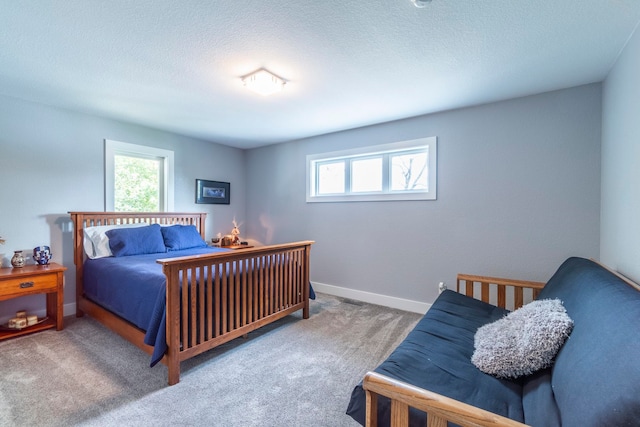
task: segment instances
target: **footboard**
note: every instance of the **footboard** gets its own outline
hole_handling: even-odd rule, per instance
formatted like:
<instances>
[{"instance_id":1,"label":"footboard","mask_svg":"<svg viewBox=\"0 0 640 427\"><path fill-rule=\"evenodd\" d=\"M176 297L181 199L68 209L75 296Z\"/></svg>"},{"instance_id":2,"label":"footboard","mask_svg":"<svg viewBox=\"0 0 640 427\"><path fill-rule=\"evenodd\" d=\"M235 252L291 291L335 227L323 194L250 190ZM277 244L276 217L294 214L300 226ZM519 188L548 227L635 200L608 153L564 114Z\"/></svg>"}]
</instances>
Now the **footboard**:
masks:
<instances>
[{"instance_id":1,"label":"footboard","mask_svg":"<svg viewBox=\"0 0 640 427\"><path fill-rule=\"evenodd\" d=\"M298 242L196 256L158 260L167 278L167 335L168 353L166 357L169 373L169 385L179 382L180 362L281 318L299 310L303 310L303 318L309 318L309 258L312 241Z\"/></svg>"},{"instance_id":2,"label":"footboard","mask_svg":"<svg viewBox=\"0 0 640 427\"><path fill-rule=\"evenodd\" d=\"M464 426L524 426L524 424L496 414L386 376L375 372L368 372L362 384L366 394L366 427L377 427L378 396L383 396L391 400L391 427L409 427L409 408L411 407L427 413L427 426L432 427L446 427L448 421ZM546 283L462 274L458 274L457 278L456 291L463 294L500 307L514 310L536 298Z\"/></svg>"}]
</instances>

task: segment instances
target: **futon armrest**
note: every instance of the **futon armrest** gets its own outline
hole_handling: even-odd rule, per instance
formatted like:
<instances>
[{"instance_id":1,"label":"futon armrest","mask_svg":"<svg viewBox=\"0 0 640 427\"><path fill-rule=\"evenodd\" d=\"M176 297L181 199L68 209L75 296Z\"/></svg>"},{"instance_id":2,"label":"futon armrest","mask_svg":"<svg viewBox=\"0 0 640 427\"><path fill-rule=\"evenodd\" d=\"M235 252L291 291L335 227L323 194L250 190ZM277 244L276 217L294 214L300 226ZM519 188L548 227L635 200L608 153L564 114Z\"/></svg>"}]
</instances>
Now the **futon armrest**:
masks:
<instances>
[{"instance_id":1,"label":"futon armrest","mask_svg":"<svg viewBox=\"0 0 640 427\"><path fill-rule=\"evenodd\" d=\"M377 427L377 396L385 396L391 399L391 427L407 427L409 423L409 406L427 413L427 426L432 427L447 427L447 420L464 427L469 426L504 427L522 427L527 425L510 419L456 400L406 383L375 372L367 372L362 385L366 393L366 427Z\"/></svg>"},{"instance_id":2,"label":"futon armrest","mask_svg":"<svg viewBox=\"0 0 640 427\"><path fill-rule=\"evenodd\" d=\"M456 291L463 294L497 306L503 308L514 310L521 307L526 303L536 299L540 291L546 284L542 282L527 281L512 279L463 274L458 274Z\"/></svg>"}]
</instances>

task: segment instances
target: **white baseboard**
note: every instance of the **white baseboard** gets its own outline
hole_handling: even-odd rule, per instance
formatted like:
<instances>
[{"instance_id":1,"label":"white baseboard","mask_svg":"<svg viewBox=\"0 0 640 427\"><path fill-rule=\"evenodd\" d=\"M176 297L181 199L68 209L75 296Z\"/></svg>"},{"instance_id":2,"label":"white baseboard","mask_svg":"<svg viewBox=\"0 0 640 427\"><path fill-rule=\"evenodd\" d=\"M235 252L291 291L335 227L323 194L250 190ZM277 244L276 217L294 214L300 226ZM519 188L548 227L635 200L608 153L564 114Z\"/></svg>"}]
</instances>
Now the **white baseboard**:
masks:
<instances>
[{"instance_id":1,"label":"white baseboard","mask_svg":"<svg viewBox=\"0 0 640 427\"><path fill-rule=\"evenodd\" d=\"M76 311L76 303L74 302L72 303L70 303L64 304L63 309L64 315L65 317L73 315L75 315Z\"/></svg>"},{"instance_id":2,"label":"white baseboard","mask_svg":"<svg viewBox=\"0 0 640 427\"><path fill-rule=\"evenodd\" d=\"M431 304L379 294L330 285L317 282L311 282L315 291L344 298L347 298L406 311L424 314L431 306Z\"/></svg>"}]
</instances>

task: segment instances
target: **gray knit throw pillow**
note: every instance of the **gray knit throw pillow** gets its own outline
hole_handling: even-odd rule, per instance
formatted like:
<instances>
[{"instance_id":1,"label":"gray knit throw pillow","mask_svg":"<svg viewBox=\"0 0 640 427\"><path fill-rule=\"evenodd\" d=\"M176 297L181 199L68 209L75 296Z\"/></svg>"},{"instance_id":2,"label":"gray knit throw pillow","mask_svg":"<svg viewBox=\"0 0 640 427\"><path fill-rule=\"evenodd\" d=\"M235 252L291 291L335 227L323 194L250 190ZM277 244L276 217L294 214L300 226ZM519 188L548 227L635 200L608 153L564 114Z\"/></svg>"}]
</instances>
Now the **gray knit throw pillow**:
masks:
<instances>
[{"instance_id":1,"label":"gray knit throw pillow","mask_svg":"<svg viewBox=\"0 0 640 427\"><path fill-rule=\"evenodd\" d=\"M538 370L551 366L554 358L569 335L573 327L573 323L559 299L548 299L531 302L514 311L501 319L481 327L476 332L474 341L475 349L471 359L472 363L482 371L500 378L515 378L531 374Z\"/></svg>"}]
</instances>

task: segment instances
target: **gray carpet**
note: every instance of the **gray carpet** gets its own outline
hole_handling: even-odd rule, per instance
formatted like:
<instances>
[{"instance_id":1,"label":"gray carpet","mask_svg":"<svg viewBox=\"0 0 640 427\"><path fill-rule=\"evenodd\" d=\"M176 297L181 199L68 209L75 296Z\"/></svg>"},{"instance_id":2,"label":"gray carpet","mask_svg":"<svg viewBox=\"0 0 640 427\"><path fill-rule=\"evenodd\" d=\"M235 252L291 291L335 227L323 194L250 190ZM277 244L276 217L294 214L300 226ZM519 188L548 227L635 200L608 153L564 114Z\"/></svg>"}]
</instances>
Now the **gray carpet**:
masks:
<instances>
[{"instance_id":1,"label":"gray carpet","mask_svg":"<svg viewBox=\"0 0 640 427\"><path fill-rule=\"evenodd\" d=\"M320 294L311 304L311 317L306 321L297 313L239 339L183 363L180 383L171 387L166 386L167 369L164 365L148 368L149 356L89 318L66 318L63 332L49 331L0 342L0 426L177 426L358 426L345 412L352 388L366 372L379 364L419 321L420 315Z\"/></svg>"}]
</instances>

